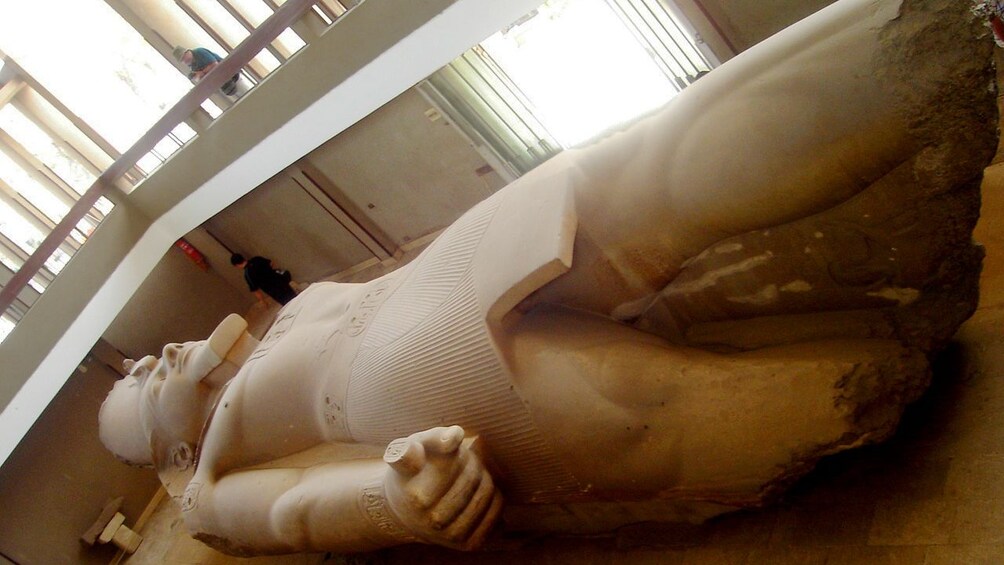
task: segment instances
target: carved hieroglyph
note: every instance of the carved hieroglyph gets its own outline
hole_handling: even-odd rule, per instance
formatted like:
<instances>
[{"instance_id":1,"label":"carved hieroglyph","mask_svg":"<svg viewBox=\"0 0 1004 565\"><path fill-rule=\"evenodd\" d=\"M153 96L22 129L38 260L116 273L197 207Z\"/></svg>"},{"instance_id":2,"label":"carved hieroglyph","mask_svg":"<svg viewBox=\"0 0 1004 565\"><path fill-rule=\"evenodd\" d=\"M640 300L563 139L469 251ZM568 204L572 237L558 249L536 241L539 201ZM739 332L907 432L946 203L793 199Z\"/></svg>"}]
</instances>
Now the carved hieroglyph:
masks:
<instances>
[{"instance_id":1,"label":"carved hieroglyph","mask_svg":"<svg viewBox=\"0 0 1004 565\"><path fill-rule=\"evenodd\" d=\"M978 215L980 175L997 147L995 94L989 34L959 0L843 0L737 57L688 88L664 109L592 145L564 152L469 211L408 266L367 284L315 283L287 305L260 344L246 334L240 317L228 318L208 341L166 346L163 357L142 359L108 397L101 414L102 440L124 460L155 465L198 538L233 554L319 550L363 550L411 541L474 549L502 519L506 527L593 531L639 520L700 520L724 511L761 505L827 455L887 438L904 410L928 385L929 359L975 309L981 250L969 240Z\"/></svg>"}]
</instances>

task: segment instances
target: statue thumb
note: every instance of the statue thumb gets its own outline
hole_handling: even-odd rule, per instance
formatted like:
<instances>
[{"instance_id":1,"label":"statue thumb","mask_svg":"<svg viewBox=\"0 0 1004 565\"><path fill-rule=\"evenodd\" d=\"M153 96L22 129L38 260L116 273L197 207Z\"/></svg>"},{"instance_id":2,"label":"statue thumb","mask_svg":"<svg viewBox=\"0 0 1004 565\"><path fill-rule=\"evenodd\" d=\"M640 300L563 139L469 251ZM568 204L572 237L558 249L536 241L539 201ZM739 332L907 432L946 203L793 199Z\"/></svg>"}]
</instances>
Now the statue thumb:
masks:
<instances>
[{"instance_id":1,"label":"statue thumb","mask_svg":"<svg viewBox=\"0 0 1004 565\"><path fill-rule=\"evenodd\" d=\"M411 477L417 474L424 467L426 458L424 447L420 442L412 440L408 438L399 438L392 441L387 447L382 459L398 473L406 477Z\"/></svg>"}]
</instances>

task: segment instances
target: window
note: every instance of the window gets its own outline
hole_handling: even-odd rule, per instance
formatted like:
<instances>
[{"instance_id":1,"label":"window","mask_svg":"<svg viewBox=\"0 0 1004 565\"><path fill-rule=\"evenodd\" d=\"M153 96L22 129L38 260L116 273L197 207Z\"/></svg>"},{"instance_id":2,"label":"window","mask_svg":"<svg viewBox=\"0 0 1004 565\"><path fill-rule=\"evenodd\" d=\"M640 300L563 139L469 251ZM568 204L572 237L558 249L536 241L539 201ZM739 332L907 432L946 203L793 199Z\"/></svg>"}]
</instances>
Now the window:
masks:
<instances>
[{"instance_id":1,"label":"window","mask_svg":"<svg viewBox=\"0 0 1004 565\"><path fill-rule=\"evenodd\" d=\"M44 164L50 168L78 194L83 194L93 183L96 177L85 167L71 156L67 150L58 144L20 111L11 104L0 109L0 128L8 133ZM102 213L107 213L111 205L106 201Z\"/></svg>"},{"instance_id":2,"label":"window","mask_svg":"<svg viewBox=\"0 0 1004 565\"><path fill-rule=\"evenodd\" d=\"M15 325L14 321L4 314L3 316L0 316L0 341L3 341L9 334L13 329Z\"/></svg>"},{"instance_id":3,"label":"window","mask_svg":"<svg viewBox=\"0 0 1004 565\"><path fill-rule=\"evenodd\" d=\"M45 2L16 2L5 6L5 17L0 20L0 50L8 54L43 84L58 99L121 152L126 150L192 86L163 56L155 51L144 39L102 0L49 0ZM44 21L45 26L25 26L30 21Z\"/></svg>"},{"instance_id":4,"label":"window","mask_svg":"<svg viewBox=\"0 0 1004 565\"><path fill-rule=\"evenodd\" d=\"M429 78L419 87L429 100L452 118L454 123L478 146L483 146L515 176L526 172L562 148L582 144L611 128L630 121L668 102L680 91L718 63L713 56L699 48L692 30L667 0L550 0L505 30L495 34Z\"/></svg>"}]
</instances>

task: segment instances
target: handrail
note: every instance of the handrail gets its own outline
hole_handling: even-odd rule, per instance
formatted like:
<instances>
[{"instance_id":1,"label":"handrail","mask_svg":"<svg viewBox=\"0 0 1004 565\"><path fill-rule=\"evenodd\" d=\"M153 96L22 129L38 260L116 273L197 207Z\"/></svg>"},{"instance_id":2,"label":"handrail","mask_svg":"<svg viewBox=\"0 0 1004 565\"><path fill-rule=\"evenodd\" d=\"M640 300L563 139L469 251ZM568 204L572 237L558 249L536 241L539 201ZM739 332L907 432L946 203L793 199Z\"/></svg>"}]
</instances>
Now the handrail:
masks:
<instances>
[{"instance_id":1,"label":"handrail","mask_svg":"<svg viewBox=\"0 0 1004 565\"><path fill-rule=\"evenodd\" d=\"M77 201L14 275L0 291L0 313L5 312L13 303L20 293L101 196L117 191L113 183L150 151L179 124L198 109L205 100L303 15L318 0L287 0L188 92L138 140L106 169Z\"/></svg>"}]
</instances>

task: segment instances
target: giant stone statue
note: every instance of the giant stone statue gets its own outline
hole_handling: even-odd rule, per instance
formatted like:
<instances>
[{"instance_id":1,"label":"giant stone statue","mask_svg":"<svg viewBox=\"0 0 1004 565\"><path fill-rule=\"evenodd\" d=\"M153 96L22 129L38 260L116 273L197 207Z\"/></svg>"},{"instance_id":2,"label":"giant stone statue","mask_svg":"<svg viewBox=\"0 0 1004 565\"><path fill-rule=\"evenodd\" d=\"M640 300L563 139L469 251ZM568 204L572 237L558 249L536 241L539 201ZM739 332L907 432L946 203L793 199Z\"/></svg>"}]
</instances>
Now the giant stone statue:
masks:
<instances>
[{"instance_id":1,"label":"giant stone statue","mask_svg":"<svg viewBox=\"0 0 1004 565\"><path fill-rule=\"evenodd\" d=\"M355 551L411 542L475 549L500 521L567 531L594 531L640 520L700 520L722 512L760 505L827 455L887 438L904 410L927 386L930 358L975 308L982 250L971 242L982 172L995 150L997 117L989 35L961 0L843 0L737 57L697 82L660 111L592 145L560 154L467 212L410 265L366 284L315 283L287 306L259 344L239 317L227 318L207 341L167 345L161 357L140 359L110 393L100 413L102 440L123 460L157 467L195 537L232 554L326 550Z\"/></svg>"}]
</instances>

